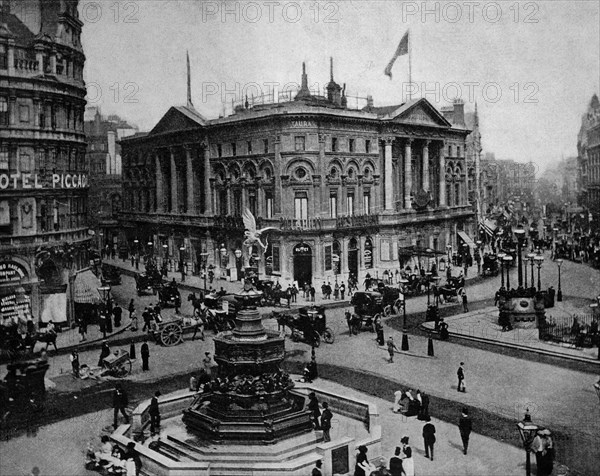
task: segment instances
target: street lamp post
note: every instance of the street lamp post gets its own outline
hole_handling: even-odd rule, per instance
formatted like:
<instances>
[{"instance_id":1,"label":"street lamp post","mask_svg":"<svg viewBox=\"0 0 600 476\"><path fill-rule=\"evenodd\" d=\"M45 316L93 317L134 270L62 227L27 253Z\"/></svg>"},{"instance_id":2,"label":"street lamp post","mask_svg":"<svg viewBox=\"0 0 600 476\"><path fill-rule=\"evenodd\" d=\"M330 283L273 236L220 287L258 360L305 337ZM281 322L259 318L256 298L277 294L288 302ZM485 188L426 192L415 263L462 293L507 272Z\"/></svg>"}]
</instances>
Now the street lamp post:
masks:
<instances>
[{"instance_id":1,"label":"street lamp post","mask_svg":"<svg viewBox=\"0 0 600 476\"><path fill-rule=\"evenodd\" d=\"M168 246L167 244L163 244L162 246L163 250L163 261L162 265L163 269L169 270L168 269Z\"/></svg>"},{"instance_id":2,"label":"street lamp post","mask_svg":"<svg viewBox=\"0 0 600 476\"><path fill-rule=\"evenodd\" d=\"M510 280L509 276L510 268L510 264L513 260L512 256L508 255L506 255L503 259L506 264L506 289L510 291Z\"/></svg>"},{"instance_id":3,"label":"street lamp post","mask_svg":"<svg viewBox=\"0 0 600 476\"><path fill-rule=\"evenodd\" d=\"M529 260L531 268L531 287L534 287L535 285L534 274L534 259L536 255L533 253L529 253L527 256Z\"/></svg>"},{"instance_id":4,"label":"street lamp post","mask_svg":"<svg viewBox=\"0 0 600 476\"><path fill-rule=\"evenodd\" d=\"M538 272L538 291L541 292L541 267L545 258L541 255L537 255L534 259L535 263L537 264Z\"/></svg>"},{"instance_id":5,"label":"street lamp post","mask_svg":"<svg viewBox=\"0 0 600 476\"><path fill-rule=\"evenodd\" d=\"M522 287L523 283L522 259L521 253L522 245L525 234L525 229L520 228L513 231L517 239L517 255L518 263L517 261L518 269L518 287Z\"/></svg>"},{"instance_id":6,"label":"street lamp post","mask_svg":"<svg viewBox=\"0 0 600 476\"><path fill-rule=\"evenodd\" d=\"M427 278L427 305L429 308L430 304L430 282L432 274L431 272L426 272L425 274Z\"/></svg>"},{"instance_id":7,"label":"street lamp post","mask_svg":"<svg viewBox=\"0 0 600 476\"><path fill-rule=\"evenodd\" d=\"M202 262L203 273L204 277L204 294L206 294L207 286L207 267L206 267L208 255L206 248L204 248L200 254Z\"/></svg>"},{"instance_id":8,"label":"street lamp post","mask_svg":"<svg viewBox=\"0 0 600 476\"><path fill-rule=\"evenodd\" d=\"M518 422L517 426L524 448L526 452L526 475L531 476L531 468L530 453L531 445L538 429L538 426L532 423L528 408L526 411L523 421Z\"/></svg>"},{"instance_id":9,"label":"street lamp post","mask_svg":"<svg viewBox=\"0 0 600 476\"><path fill-rule=\"evenodd\" d=\"M556 260L558 268L558 283L557 300L558 302L562 302L563 298L561 284L561 268L563 261L563 259L560 259Z\"/></svg>"},{"instance_id":10,"label":"street lamp post","mask_svg":"<svg viewBox=\"0 0 600 476\"><path fill-rule=\"evenodd\" d=\"M400 281L403 287L402 299L403 315L403 329L402 342L401 347L402 351L409 351L409 346L407 333L406 320L406 303L405 290L404 286L409 283L407 279L401 279Z\"/></svg>"},{"instance_id":11,"label":"street lamp post","mask_svg":"<svg viewBox=\"0 0 600 476\"><path fill-rule=\"evenodd\" d=\"M504 257L507 255L504 253L498 253L498 255L497 256L500 263L501 275L501 287L504 287Z\"/></svg>"},{"instance_id":12,"label":"street lamp post","mask_svg":"<svg viewBox=\"0 0 600 476\"><path fill-rule=\"evenodd\" d=\"M180 254L180 261L181 281L185 283L185 247L183 246L179 248Z\"/></svg>"},{"instance_id":13,"label":"street lamp post","mask_svg":"<svg viewBox=\"0 0 600 476\"><path fill-rule=\"evenodd\" d=\"M529 261L528 255L523 258L524 262L524 266L523 264L524 270L524 286L526 290L528 287L528 272L527 268Z\"/></svg>"}]
</instances>

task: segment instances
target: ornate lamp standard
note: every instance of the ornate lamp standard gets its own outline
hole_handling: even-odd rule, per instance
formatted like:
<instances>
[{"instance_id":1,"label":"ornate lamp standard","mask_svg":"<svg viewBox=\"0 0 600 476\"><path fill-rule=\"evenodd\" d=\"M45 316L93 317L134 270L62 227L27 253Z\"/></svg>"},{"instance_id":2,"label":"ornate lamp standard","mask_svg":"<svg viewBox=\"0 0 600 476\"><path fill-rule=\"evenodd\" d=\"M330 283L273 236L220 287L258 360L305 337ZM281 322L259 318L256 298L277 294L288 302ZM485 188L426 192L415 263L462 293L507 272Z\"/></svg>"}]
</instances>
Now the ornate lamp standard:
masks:
<instances>
[{"instance_id":1,"label":"ornate lamp standard","mask_svg":"<svg viewBox=\"0 0 600 476\"><path fill-rule=\"evenodd\" d=\"M408 280L404 279L401 279L400 282L402 286L401 302L403 309L403 329L402 342L401 347L402 351L409 351L409 346L407 334L406 321L406 308L405 287L407 283L408 285Z\"/></svg>"},{"instance_id":2,"label":"ornate lamp standard","mask_svg":"<svg viewBox=\"0 0 600 476\"><path fill-rule=\"evenodd\" d=\"M560 259L556 260L558 268L558 283L557 300L558 302L562 302L563 298L561 286L561 266L563 262L563 259Z\"/></svg>"},{"instance_id":3,"label":"ornate lamp standard","mask_svg":"<svg viewBox=\"0 0 600 476\"><path fill-rule=\"evenodd\" d=\"M517 257L518 263L517 261L518 269L518 287L522 287L523 283L522 259L521 250L523 241L525 237L525 230L522 228L520 228L513 231L517 239Z\"/></svg>"},{"instance_id":4,"label":"ornate lamp standard","mask_svg":"<svg viewBox=\"0 0 600 476\"><path fill-rule=\"evenodd\" d=\"M541 255L536 255L534 259L538 269L538 291L541 291L541 272L540 272L544 259L545 258Z\"/></svg>"},{"instance_id":5,"label":"ornate lamp standard","mask_svg":"<svg viewBox=\"0 0 600 476\"><path fill-rule=\"evenodd\" d=\"M222 270L227 267L228 255L228 251L224 244L222 243L220 248L219 251L221 258L221 270Z\"/></svg>"},{"instance_id":6,"label":"ornate lamp standard","mask_svg":"<svg viewBox=\"0 0 600 476\"><path fill-rule=\"evenodd\" d=\"M509 275L510 269L510 265L513 259L511 255L505 255L503 259L506 264L506 289L510 291L510 280Z\"/></svg>"},{"instance_id":7,"label":"ornate lamp standard","mask_svg":"<svg viewBox=\"0 0 600 476\"><path fill-rule=\"evenodd\" d=\"M498 255L497 256L500 263L501 275L501 287L504 287L504 257L507 256L505 253L498 253Z\"/></svg>"},{"instance_id":8,"label":"ornate lamp standard","mask_svg":"<svg viewBox=\"0 0 600 476\"><path fill-rule=\"evenodd\" d=\"M168 246L167 244L163 244L162 246L163 252L163 265L162 263L163 268L168 266Z\"/></svg>"},{"instance_id":9,"label":"ornate lamp standard","mask_svg":"<svg viewBox=\"0 0 600 476\"><path fill-rule=\"evenodd\" d=\"M530 448L537 431L539 428L538 426L532 423L528 408L526 412L523 420L517 423L517 427L526 453L526 475L531 476Z\"/></svg>"},{"instance_id":10,"label":"ornate lamp standard","mask_svg":"<svg viewBox=\"0 0 600 476\"><path fill-rule=\"evenodd\" d=\"M534 275L534 259L536 255L535 253L529 253L527 256L530 262L531 270L531 287L533 287L535 286Z\"/></svg>"},{"instance_id":11,"label":"ornate lamp standard","mask_svg":"<svg viewBox=\"0 0 600 476\"><path fill-rule=\"evenodd\" d=\"M430 303L430 291L431 279L432 273L430 272L426 272L425 275L427 279L427 305L429 309Z\"/></svg>"},{"instance_id":12,"label":"ornate lamp standard","mask_svg":"<svg viewBox=\"0 0 600 476\"><path fill-rule=\"evenodd\" d=\"M179 264L181 273L181 281L184 282L185 280L185 247L183 246L179 248L180 254L180 260Z\"/></svg>"},{"instance_id":13,"label":"ornate lamp standard","mask_svg":"<svg viewBox=\"0 0 600 476\"><path fill-rule=\"evenodd\" d=\"M524 286L526 290L528 287L528 272L527 267L529 262L529 258L527 254L523 259L524 261L524 266L523 264L524 270Z\"/></svg>"}]
</instances>

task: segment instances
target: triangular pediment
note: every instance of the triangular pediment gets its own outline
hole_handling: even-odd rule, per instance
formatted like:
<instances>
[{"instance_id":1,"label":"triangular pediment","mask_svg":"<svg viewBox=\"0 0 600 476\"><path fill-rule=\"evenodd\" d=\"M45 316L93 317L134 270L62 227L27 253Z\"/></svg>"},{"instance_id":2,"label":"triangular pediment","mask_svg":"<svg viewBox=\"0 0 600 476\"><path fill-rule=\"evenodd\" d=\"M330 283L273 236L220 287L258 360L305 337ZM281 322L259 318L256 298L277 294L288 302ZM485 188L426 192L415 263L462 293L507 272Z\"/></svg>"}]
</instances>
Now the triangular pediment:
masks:
<instances>
[{"instance_id":1,"label":"triangular pediment","mask_svg":"<svg viewBox=\"0 0 600 476\"><path fill-rule=\"evenodd\" d=\"M193 110L183 107L171 107L150 132L148 135L154 135L185 130L202 127L205 125L205 120L200 114Z\"/></svg>"},{"instance_id":2,"label":"triangular pediment","mask_svg":"<svg viewBox=\"0 0 600 476\"><path fill-rule=\"evenodd\" d=\"M390 114L393 122L399 122L405 124L410 124L448 128L452 126L443 116L439 111L425 99L421 98L404 104Z\"/></svg>"}]
</instances>

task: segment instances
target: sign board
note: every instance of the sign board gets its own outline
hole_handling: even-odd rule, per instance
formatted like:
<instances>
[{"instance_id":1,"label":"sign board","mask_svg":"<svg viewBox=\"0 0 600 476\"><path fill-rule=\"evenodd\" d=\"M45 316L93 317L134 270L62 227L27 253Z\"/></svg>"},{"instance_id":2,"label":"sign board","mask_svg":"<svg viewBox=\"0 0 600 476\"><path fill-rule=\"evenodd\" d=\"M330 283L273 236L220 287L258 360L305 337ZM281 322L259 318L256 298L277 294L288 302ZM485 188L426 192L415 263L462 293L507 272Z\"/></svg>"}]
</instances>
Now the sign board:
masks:
<instances>
[{"instance_id":1,"label":"sign board","mask_svg":"<svg viewBox=\"0 0 600 476\"><path fill-rule=\"evenodd\" d=\"M297 245L296 245L293 250L294 255L310 255L311 253L311 248L307 244L301 243Z\"/></svg>"},{"instance_id":2,"label":"sign board","mask_svg":"<svg viewBox=\"0 0 600 476\"><path fill-rule=\"evenodd\" d=\"M11 294L0 299L0 314L2 318L2 322L5 326L8 319L12 320L15 323L22 322L26 322L31 315L31 308L29 296L22 294L24 295Z\"/></svg>"},{"instance_id":3,"label":"sign board","mask_svg":"<svg viewBox=\"0 0 600 476\"><path fill-rule=\"evenodd\" d=\"M8 174L4 173L0 175L0 190L9 189L38 189L51 188L44 185L44 179L37 174L23 173ZM88 188L88 177L84 174L51 174L49 178L52 189L63 189Z\"/></svg>"},{"instance_id":4,"label":"sign board","mask_svg":"<svg viewBox=\"0 0 600 476\"><path fill-rule=\"evenodd\" d=\"M4 261L0 263L0 284L13 283L19 283L22 279L26 279L27 273L24 267L17 263L12 261Z\"/></svg>"}]
</instances>

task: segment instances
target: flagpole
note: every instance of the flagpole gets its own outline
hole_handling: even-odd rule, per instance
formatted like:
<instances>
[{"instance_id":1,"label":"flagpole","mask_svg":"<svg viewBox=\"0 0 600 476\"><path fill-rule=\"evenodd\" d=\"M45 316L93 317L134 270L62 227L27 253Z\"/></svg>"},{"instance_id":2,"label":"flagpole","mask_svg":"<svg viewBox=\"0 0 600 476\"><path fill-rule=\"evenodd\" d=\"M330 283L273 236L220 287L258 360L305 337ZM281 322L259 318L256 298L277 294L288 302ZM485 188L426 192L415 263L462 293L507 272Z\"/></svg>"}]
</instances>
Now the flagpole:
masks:
<instances>
[{"instance_id":1,"label":"flagpole","mask_svg":"<svg viewBox=\"0 0 600 476\"><path fill-rule=\"evenodd\" d=\"M409 72L409 77L408 100L410 101L412 98L412 59L411 61L412 55L412 44L410 32L410 29L408 29L408 40Z\"/></svg>"}]
</instances>

